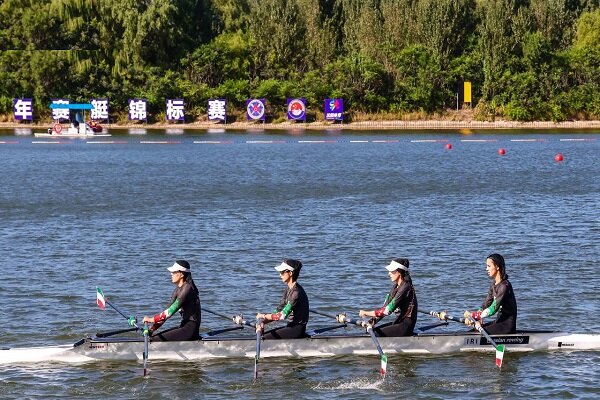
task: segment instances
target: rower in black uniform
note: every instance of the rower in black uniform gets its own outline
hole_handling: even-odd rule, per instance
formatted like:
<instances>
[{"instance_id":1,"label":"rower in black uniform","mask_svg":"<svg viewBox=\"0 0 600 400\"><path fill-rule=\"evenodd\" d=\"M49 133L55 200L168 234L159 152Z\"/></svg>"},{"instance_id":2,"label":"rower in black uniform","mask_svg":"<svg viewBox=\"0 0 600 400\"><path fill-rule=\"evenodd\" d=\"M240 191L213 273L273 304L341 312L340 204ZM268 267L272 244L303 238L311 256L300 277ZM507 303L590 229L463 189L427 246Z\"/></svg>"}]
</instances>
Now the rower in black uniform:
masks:
<instances>
[{"instance_id":1,"label":"rower in black uniform","mask_svg":"<svg viewBox=\"0 0 600 400\"><path fill-rule=\"evenodd\" d=\"M260 328L264 330L264 324L275 321L288 319L286 326L273 329L264 333L263 339L292 339L306 337L306 328L309 318L309 301L306 293L302 287L297 281L303 264L300 261L292 259L285 259L282 263L274 268L279 272L282 282L287 284L280 302L274 313L258 313L255 318L264 320Z\"/></svg>"},{"instance_id":2,"label":"rower in black uniform","mask_svg":"<svg viewBox=\"0 0 600 400\"><path fill-rule=\"evenodd\" d=\"M198 289L195 284L191 276L190 265L186 260L177 260L171 267L167 268L171 275L172 282L177 286L174 291L171 297L168 308L152 317L148 316L144 317L143 322L152 324L150 330L153 332L160 328L164 322L178 311L180 312L182 318L179 327L172 328L158 333L153 333L151 337L151 341L180 341L195 340L199 339L199 330L201 319L201 309Z\"/></svg>"},{"instance_id":3,"label":"rower in black uniform","mask_svg":"<svg viewBox=\"0 0 600 400\"><path fill-rule=\"evenodd\" d=\"M417 310L418 306L416 293L409 272L409 260L405 258L394 258L386 268L393 285L390 291L386 296L383 306L373 311L359 310L359 317L373 317L373 322L377 322L386 316L395 313L396 317L393 323L380 327L374 327L374 332L379 336L397 337L413 335L414 328L417 320ZM338 321L342 320L341 315L338 315Z\"/></svg>"},{"instance_id":4,"label":"rower in black uniform","mask_svg":"<svg viewBox=\"0 0 600 400\"><path fill-rule=\"evenodd\" d=\"M487 296L479 310L475 311L465 311L464 315L465 319L465 324L470 325L475 324L481 326L490 334L508 334L516 332L517 310L517 304L514 292L506 271L504 257L499 254L495 253L488 256L486 260L486 270L488 275L493 281L490 286ZM485 317L496 315L496 321L481 324Z\"/></svg>"}]
</instances>

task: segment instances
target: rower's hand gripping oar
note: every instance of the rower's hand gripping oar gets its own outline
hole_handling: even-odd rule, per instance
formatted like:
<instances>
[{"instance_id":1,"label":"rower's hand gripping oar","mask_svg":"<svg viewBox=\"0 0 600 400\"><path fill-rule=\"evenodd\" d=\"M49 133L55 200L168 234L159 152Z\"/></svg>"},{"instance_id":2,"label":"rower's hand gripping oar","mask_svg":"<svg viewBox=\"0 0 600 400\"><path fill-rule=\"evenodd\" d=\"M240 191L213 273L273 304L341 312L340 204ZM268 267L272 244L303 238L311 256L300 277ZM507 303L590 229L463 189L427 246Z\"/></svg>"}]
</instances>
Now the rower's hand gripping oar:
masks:
<instances>
[{"instance_id":1,"label":"rower's hand gripping oar","mask_svg":"<svg viewBox=\"0 0 600 400\"><path fill-rule=\"evenodd\" d=\"M473 322L474 328L482 335L483 335L490 344L493 345L496 350L496 365L501 369L504 354L505 350L505 344L498 345L481 325L482 324L477 324L469 318L468 320ZM460 323L468 323L467 319L455 317L451 316L444 311L440 312L430 311L418 310L418 312L432 316L438 318L443 321L449 320Z\"/></svg>"},{"instance_id":2,"label":"rower's hand gripping oar","mask_svg":"<svg viewBox=\"0 0 600 400\"><path fill-rule=\"evenodd\" d=\"M373 330L373 324L363 320L350 319L344 314L333 315L324 313L313 309L310 309L309 311L319 315L334 319L343 324L349 324L358 326L366 329L367 332L371 337L375 345L380 356L381 363L380 374L384 380L387 368L387 357L384 352Z\"/></svg>"},{"instance_id":3,"label":"rower's hand gripping oar","mask_svg":"<svg viewBox=\"0 0 600 400\"><path fill-rule=\"evenodd\" d=\"M256 332L256 344L255 361L254 368L253 383L257 381L258 375L258 364L260 356L261 343L262 339L263 331L263 325L262 327L263 319L261 318L257 318L257 321L255 326Z\"/></svg>"}]
</instances>

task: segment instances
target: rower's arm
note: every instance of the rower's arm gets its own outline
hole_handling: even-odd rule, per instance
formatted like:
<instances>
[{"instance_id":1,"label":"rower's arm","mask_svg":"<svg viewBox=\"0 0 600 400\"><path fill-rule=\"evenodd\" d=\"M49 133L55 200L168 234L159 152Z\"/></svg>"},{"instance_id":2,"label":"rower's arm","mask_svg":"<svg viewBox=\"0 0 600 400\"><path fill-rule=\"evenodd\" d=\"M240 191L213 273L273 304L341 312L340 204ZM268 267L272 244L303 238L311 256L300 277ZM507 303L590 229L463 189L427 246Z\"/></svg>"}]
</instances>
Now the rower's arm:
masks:
<instances>
[{"instance_id":1,"label":"rower's arm","mask_svg":"<svg viewBox=\"0 0 600 400\"><path fill-rule=\"evenodd\" d=\"M500 284L496 291L495 296L492 295L492 290L490 290L490 295L489 295L492 299L490 304L482 310L481 315L483 317L494 316L492 315L496 314L504 300L504 298L507 293L507 285Z\"/></svg>"},{"instance_id":2,"label":"rower's arm","mask_svg":"<svg viewBox=\"0 0 600 400\"><path fill-rule=\"evenodd\" d=\"M270 320L274 321L286 319L292 310L293 306L293 305L291 301L285 305L281 311L273 313L269 315L268 314Z\"/></svg>"},{"instance_id":3,"label":"rower's arm","mask_svg":"<svg viewBox=\"0 0 600 400\"><path fill-rule=\"evenodd\" d=\"M402 297L406 295L408 291L409 287L404 285L397 291L392 299L389 293L387 296L383 306L380 308L374 311L374 317L378 318L382 318L393 313L400 304Z\"/></svg>"},{"instance_id":4,"label":"rower's arm","mask_svg":"<svg viewBox=\"0 0 600 400\"><path fill-rule=\"evenodd\" d=\"M176 298L170 306L166 309L160 313L153 316L154 323L161 324L163 323L169 318L176 312L178 311L181 306L179 300L179 298Z\"/></svg>"}]
</instances>

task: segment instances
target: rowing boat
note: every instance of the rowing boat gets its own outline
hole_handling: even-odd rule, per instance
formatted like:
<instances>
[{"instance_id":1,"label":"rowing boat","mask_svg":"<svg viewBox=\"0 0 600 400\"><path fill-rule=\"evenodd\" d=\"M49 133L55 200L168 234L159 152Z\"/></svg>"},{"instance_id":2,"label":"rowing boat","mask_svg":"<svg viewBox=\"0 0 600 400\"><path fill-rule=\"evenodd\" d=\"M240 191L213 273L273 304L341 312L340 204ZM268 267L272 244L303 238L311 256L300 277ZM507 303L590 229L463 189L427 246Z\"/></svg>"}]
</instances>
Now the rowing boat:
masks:
<instances>
[{"instance_id":1,"label":"rowing boat","mask_svg":"<svg viewBox=\"0 0 600 400\"><path fill-rule=\"evenodd\" d=\"M62 138L77 139L87 139L101 137L110 137L113 135L106 133L92 133L88 132L82 133L77 133L79 132L72 133L68 131L67 133L61 133L59 134L50 132L46 133L40 132L34 132L34 136L38 138L49 138L58 139Z\"/></svg>"},{"instance_id":2,"label":"rowing boat","mask_svg":"<svg viewBox=\"0 0 600 400\"><path fill-rule=\"evenodd\" d=\"M143 360L144 338L120 338L89 336L73 344L57 346L0 349L0 365L51 362L81 363L102 360ZM324 357L350 355L377 355L379 351L373 346L371 336L363 334L317 334L302 339L286 340L266 340L262 342L261 358L272 357ZM256 340L254 336L220 337L214 336L195 341L177 342L150 342L149 351L151 360L172 360L176 361L203 360L221 358L255 358ZM491 352L496 351L483 336L475 332L455 333L417 334L413 336L396 338L380 337L379 341L386 354L447 354L465 352ZM549 331L522 331L514 334L492 336L496 344L505 344L511 352L600 350L600 334L573 334Z\"/></svg>"}]
</instances>

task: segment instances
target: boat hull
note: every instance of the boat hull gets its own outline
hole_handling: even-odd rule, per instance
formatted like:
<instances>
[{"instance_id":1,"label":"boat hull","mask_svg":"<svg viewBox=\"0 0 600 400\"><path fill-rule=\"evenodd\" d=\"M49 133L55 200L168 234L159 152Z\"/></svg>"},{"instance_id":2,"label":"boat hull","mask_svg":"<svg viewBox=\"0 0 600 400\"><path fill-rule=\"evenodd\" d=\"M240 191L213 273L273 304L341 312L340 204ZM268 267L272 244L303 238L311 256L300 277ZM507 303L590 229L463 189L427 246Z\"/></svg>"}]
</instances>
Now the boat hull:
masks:
<instances>
[{"instance_id":1,"label":"boat hull","mask_svg":"<svg viewBox=\"0 0 600 400\"><path fill-rule=\"evenodd\" d=\"M0 350L0 364L12 364L42 362L63 362L76 363L100 360L142 360L143 346L143 339L103 338L89 337L73 345L47 347L6 349ZM349 355L374 355L378 354L370 336L362 335L319 335L308 338L291 340L265 340L261 346L261 358L276 357L325 357ZM255 337L224 337L182 342L150 342L149 358L153 360L174 360L178 361L201 360L224 358L255 358ZM477 351L482 352L495 351L485 338L476 333L464 334L425 334L399 338L378 338L385 354L446 354ZM523 332L518 334L492 336L498 344L505 344L508 352L600 350L600 334L569 334L558 332Z\"/></svg>"},{"instance_id":2,"label":"boat hull","mask_svg":"<svg viewBox=\"0 0 600 400\"><path fill-rule=\"evenodd\" d=\"M40 138L53 138L57 139L64 138L77 138L86 139L98 137L108 137L112 136L111 134L99 133L90 133L82 134L76 133L72 134L66 133L57 134L49 133L35 132L33 136Z\"/></svg>"}]
</instances>

